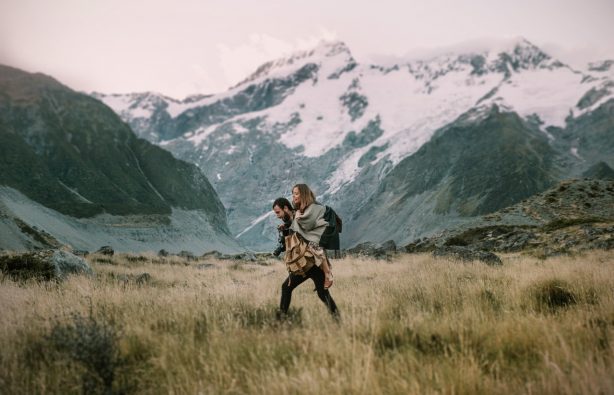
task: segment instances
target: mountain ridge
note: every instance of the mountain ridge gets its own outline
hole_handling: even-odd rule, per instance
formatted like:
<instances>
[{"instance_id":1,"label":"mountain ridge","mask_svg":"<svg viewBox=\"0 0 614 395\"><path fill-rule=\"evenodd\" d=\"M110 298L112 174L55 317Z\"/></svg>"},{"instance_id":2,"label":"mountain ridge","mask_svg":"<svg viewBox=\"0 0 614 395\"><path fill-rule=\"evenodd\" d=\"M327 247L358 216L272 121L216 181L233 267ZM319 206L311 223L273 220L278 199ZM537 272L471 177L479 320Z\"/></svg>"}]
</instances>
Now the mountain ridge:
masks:
<instances>
[{"instance_id":1,"label":"mountain ridge","mask_svg":"<svg viewBox=\"0 0 614 395\"><path fill-rule=\"evenodd\" d=\"M278 64L282 67L271 74L270 68L264 67L244 83L224 93L191 103L182 109L174 108L163 128L178 136L169 140L148 136L153 127L149 126L140 130L139 135L156 142L176 156L200 165L212 182L228 209L230 227L246 244L261 249L275 237L267 228L274 228L273 219L267 214L269 201L287 193L288 183L305 182L311 185L321 199L337 206L345 217L351 218L366 201L386 175L404 159L413 155L439 131L463 117L469 122L479 122L479 113L487 113L494 107L516 114L544 136L556 151L554 160L560 176L579 174L591 165L581 156L589 153L607 161L611 151L608 143L601 147L590 143L592 130L601 130L600 142L607 140L610 102L613 97L609 77L592 75L573 69L549 55L525 39L519 38L505 43L504 50L475 51L459 54L443 54L424 60L415 60L386 66L357 63L345 44L336 44L342 49L327 58L324 45L295 57L291 56L265 64ZM241 197L236 180L246 184L255 194L250 202ZM254 108L244 105L247 99L256 100L262 106ZM137 125L139 120L124 113L124 121ZM256 99L256 92L268 92L265 96ZM431 212L432 218L439 218L439 213ZM208 114L205 123L200 114ZM447 222L440 218L440 226ZM179 116L186 122L178 123ZM586 137L577 140L574 135Z\"/></svg>"}]
</instances>

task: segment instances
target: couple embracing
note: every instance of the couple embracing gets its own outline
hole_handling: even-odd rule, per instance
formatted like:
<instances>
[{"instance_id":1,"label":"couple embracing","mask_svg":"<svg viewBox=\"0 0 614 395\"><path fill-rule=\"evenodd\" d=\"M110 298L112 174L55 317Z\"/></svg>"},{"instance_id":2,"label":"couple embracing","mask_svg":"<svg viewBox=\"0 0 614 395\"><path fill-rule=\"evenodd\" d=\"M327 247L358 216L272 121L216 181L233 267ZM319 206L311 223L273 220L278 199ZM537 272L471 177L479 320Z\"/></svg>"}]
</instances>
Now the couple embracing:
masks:
<instances>
[{"instance_id":1,"label":"couple embracing","mask_svg":"<svg viewBox=\"0 0 614 395\"><path fill-rule=\"evenodd\" d=\"M341 229L341 221L332 209L317 202L314 194L306 184L296 184L292 190L292 196L293 206L286 198L278 198L273 204L273 210L278 218L284 221L279 230L283 233L285 250L284 261L289 273L288 278L283 282L281 292L280 312L283 318L287 313L291 302L292 291L299 285L309 278L314 282L318 297L323 301L334 318L339 319L339 313L337 307L328 290L333 284L333 278L330 263L326 254L326 249L333 250L339 250L339 233Z\"/></svg>"}]
</instances>

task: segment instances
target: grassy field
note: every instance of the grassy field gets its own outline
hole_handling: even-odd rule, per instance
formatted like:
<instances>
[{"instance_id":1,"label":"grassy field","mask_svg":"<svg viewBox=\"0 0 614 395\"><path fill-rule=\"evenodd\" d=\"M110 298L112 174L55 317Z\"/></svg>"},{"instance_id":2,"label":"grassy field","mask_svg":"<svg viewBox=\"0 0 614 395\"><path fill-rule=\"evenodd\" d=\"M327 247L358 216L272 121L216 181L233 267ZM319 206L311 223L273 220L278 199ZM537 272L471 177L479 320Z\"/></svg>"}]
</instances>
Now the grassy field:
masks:
<instances>
[{"instance_id":1,"label":"grassy field","mask_svg":"<svg viewBox=\"0 0 614 395\"><path fill-rule=\"evenodd\" d=\"M497 394L504 393L553 394L614 394L614 254L602 251L580 256L542 260L520 255L505 255L503 267L456 263L423 255L399 255L390 262L350 258L334 261L335 285L330 290L342 313L342 323L336 324L314 292L310 280L294 291L290 320L282 323L274 318L285 270L281 262L272 260L263 264L206 260L214 266L199 267L204 261L189 262L176 258L163 261L153 255L140 257L117 256L106 262L104 257L89 256L96 277L74 276L61 283L17 282L0 276L0 394L58 393L286 394L297 393L322 394Z\"/></svg>"}]
</instances>

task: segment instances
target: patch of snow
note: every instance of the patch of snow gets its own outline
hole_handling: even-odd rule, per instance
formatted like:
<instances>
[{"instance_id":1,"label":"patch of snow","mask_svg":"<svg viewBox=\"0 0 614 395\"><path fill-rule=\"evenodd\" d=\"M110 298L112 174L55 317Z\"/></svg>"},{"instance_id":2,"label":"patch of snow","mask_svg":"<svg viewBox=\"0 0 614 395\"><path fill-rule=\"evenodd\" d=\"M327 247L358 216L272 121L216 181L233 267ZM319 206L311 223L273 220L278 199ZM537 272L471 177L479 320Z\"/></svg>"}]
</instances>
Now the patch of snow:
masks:
<instances>
[{"instance_id":1,"label":"patch of snow","mask_svg":"<svg viewBox=\"0 0 614 395\"><path fill-rule=\"evenodd\" d=\"M132 95L114 94L109 95L97 95L96 97L112 109L118 114L123 114L128 112L128 110L133 103Z\"/></svg>"},{"instance_id":2,"label":"patch of snow","mask_svg":"<svg viewBox=\"0 0 614 395\"><path fill-rule=\"evenodd\" d=\"M359 149L350 154L349 157L342 161L341 163L332 174L330 178L327 182L329 188L325 193L333 194L336 192L346 184L355 178L360 173L360 168L358 165L359 160L368 150L369 146Z\"/></svg>"},{"instance_id":3,"label":"patch of snow","mask_svg":"<svg viewBox=\"0 0 614 395\"><path fill-rule=\"evenodd\" d=\"M193 135L189 138L187 138L187 141L191 142L195 147L199 146L210 134L214 132L219 125L218 124L214 124L204 128L201 127L194 131Z\"/></svg>"},{"instance_id":4,"label":"patch of snow","mask_svg":"<svg viewBox=\"0 0 614 395\"><path fill-rule=\"evenodd\" d=\"M149 118L153 115L154 109L153 109L148 106L149 107L137 107L133 108L130 112L130 115L134 118Z\"/></svg>"},{"instance_id":5,"label":"patch of snow","mask_svg":"<svg viewBox=\"0 0 614 395\"><path fill-rule=\"evenodd\" d=\"M566 119L582 97L591 87L582 83L583 76L574 72L567 68L560 68L552 70L545 69L527 70L514 74L508 82L500 86L496 96L511 107L524 118L536 113L546 126L565 127Z\"/></svg>"},{"instance_id":6,"label":"patch of snow","mask_svg":"<svg viewBox=\"0 0 614 395\"><path fill-rule=\"evenodd\" d=\"M245 229L235 236L238 239L244 234L261 222L265 220L269 217L273 215L273 211L267 211L266 213L261 215L252 221L249 226L245 228Z\"/></svg>"},{"instance_id":7,"label":"patch of snow","mask_svg":"<svg viewBox=\"0 0 614 395\"><path fill-rule=\"evenodd\" d=\"M173 118L177 117L186 111L213 103L219 99L216 94L216 98L207 97L191 102L169 101L165 111Z\"/></svg>"},{"instance_id":8,"label":"patch of snow","mask_svg":"<svg viewBox=\"0 0 614 395\"><path fill-rule=\"evenodd\" d=\"M600 81L594 88L600 90L605 90L609 92L590 106L581 110L577 110L576 117L589 113L595 110L600 106L606 102L614 98L614 77L612 80L608 79L604 79L604 81Z\"/></svg>"},{"instance_id":9,"label":"patch of snow","mask_svg":"<svg viewBox=\"0 0 614 395\"><path fill-rule=\"evenodd\" d=\"M571 154L578 159L583 160L583 159L578 153L578 148L574 147L573 146L570 150Z\"/></svg>"},{"instance_id":10,"label":"patch of snow","mask_svg":"<svg viewBox=\"0 0 614 395\"><path fill-rule=\"evenodd\" d=\"M77 190L74 189L69 187L61 181L59 180L57 181L66 189L73 194L80 200L85 203L93 204L93 202L92 202L80 194L79 194Z\"/></svg>"},{"instance_id":11,"label":"patch of snow","mask_svg":"<svg viewBox=\"0 0 614 395\"><path fill-rule=\"evenodd\" d=\"M550 141L554 141L555 139L555 138L545 127L541 126L540 127L540 131L542 131L547 136Z\"/></svg>"},{"instance_id":12,"label":"patch of snow","mask_svg":"<svg viewBox=\"0 0 614 395\"><path fill-rule=\"evenodd\" d=\"M267 112L266 125L270 127L279 123L289 123L298 112L301 121L298 125L281 136L280 142L290 148L304 147L303 155L309 157L317 157L342 142L346 134L353 130L358 131L368 123L369 119L363 116L353 123L343 106L340 98L346 91L350 82L350 74L342 74L339 79L328 80L324 83L313 84L305 83L296 88L294 94L287 98L282 105L273 108ZM310 99L317 100L318 104L301 108L301 103Z\"/></svg>"},{"instance_id":13,"label":"patch of snow","mask_svg":"<svg viewBox=\"0 0 614 395\"><path fill-rule=\"evenodd\" d=\"M239 123L236 122L232 124L233 128L236 133L241 134L249 132L249 130Z\"/></svg>"}]
</instances>

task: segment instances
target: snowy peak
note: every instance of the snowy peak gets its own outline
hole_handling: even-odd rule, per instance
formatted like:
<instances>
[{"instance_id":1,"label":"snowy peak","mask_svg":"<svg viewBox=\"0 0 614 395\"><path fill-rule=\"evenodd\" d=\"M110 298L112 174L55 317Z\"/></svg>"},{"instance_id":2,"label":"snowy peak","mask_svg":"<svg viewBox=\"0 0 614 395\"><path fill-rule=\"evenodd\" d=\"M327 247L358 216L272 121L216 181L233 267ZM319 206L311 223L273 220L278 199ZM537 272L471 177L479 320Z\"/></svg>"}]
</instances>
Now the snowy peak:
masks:
<instances>
[{"instance_id":1,"label":"snowy peak","mask_svg":"<svg viewBox=\"0 0 614 395\"><path fill-rule=\"evenodd\" d=\"M320 65L333 66L333 70L340 70L347 66L354 67L356 62L346 44L340 41L322 41L315 47L309 50L296 52L289 56L265 63L258 67L255 72L231 89L266 78L272 78L287 75L299 69L309 63Z\"/></svg>"},{"instance_id":2,"label":"snowy peak","mask_svg":"<svg viewBox=\"0 0 614 395\"><path fill-rule=\"evenodd\" d=\"M550 69L565 66L560 62L555 60L532 43L525 39L519 39L514 45L511 50L500 52L498 54L498 62L494 62L501 68L505 68L508 72L517 71L522 69L527 70L543 68Z\"/></svg>"},{"instance_id":3,"label":"snowy peak","mask_svg":"<svg viewBox=\"0 0 614 395\"><path fill-rule=\"evenodd\" d=\"M531 70L542 69L552 70L564 66L564 64L553 58L524 38L519 38L495 43L464 45L449 49L435 56L425 56L412 59L406 63L409 70L416 78L429 80L436 79L452 71L470 70L470 74L479 76L490 73L500 73L507 79L514 73ZM403 65L397 65L393 68L403 67ZM385 69L381 70L390 70L394 68Z\"/></svg>"}]
</instances>

